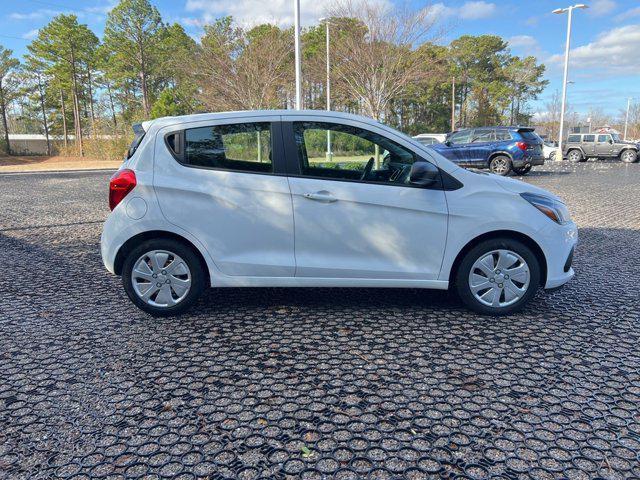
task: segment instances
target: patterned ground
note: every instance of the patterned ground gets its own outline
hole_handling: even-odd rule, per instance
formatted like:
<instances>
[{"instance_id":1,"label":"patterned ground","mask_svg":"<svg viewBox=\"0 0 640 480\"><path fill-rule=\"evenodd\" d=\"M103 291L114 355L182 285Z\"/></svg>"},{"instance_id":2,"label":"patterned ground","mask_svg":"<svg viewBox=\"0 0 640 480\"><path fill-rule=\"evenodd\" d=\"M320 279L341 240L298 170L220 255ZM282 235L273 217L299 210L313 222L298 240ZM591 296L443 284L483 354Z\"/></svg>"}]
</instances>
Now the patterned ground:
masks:
<instances>
[{"instance_id":1,"label":"patterned ground","mask_svg":"<svg viewBox=\"0 0 640 480\"><path fill-rule=\"evenodd\" d=\"M531 307L518 316L496 319L469 314L447 293L414 290L264 289L210 290L190 315L175 319L152 319L134 308L125 297L118 278L105 273L97 251L101 224L106 215L107 173L0 176L0 478L272 478L510 478L640 478L640 164L591 163L544 166L525 180L560 194L569 205L580 228L581 239L575 258L576 279L559 292L539 293Z\"/></svg>"}]
</instances>

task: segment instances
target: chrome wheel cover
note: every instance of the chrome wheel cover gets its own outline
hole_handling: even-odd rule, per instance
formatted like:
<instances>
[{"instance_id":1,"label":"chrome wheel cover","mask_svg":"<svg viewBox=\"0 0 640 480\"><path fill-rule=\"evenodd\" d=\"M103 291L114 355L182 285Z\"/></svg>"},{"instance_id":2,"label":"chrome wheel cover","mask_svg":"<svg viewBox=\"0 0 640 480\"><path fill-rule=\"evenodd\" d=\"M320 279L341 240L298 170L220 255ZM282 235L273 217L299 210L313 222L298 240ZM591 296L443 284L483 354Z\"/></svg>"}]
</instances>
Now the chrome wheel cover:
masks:
<instances>
[{"instance_id":1,"label":"chrome wheel cover","mask_svg":"<svg viewBox=\"0 0 640 480\"><path fill-rule=\"evenodd\" d=\"M189 293L191 286L191 273L185 261L175 253L165 250L152 250L142 255L135 263L131 275L132 286L135 292L141 300L154 307L166 308L174 306L181 302Z\"/></svg>"},{"instance_id":2,"label":"chrome wheel cover","mask_svg":"<svg viewBox=\"0 0 640 480\"><path fill-rule=\"evenodd\" d=\"M508 170L508 160L505 158L497 158L492 160L491 165L491 170L495 173L502 175L506 173Z\"/></svg>"},{"instance_id":3,"label":"chrome wheel cover","mask_svg":"<svg viewBox=\"0 0 640 480\"><path fill-rule=\"evenodd\" d=\"M530 272L528 264L519 254L510 250L500 249L483 254L472 266L469 276L469 287L475 299L484 305L496 308L507 307L519 301L526 293L530 285Z\"/></svg>"}]
</instances>

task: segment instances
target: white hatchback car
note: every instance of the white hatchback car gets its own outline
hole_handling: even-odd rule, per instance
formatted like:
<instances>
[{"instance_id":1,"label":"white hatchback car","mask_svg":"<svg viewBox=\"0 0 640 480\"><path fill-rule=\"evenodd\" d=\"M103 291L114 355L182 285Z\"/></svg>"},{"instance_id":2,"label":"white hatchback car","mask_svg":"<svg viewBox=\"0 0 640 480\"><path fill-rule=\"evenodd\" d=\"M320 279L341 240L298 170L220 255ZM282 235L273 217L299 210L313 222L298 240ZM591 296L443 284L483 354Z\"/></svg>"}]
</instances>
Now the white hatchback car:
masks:
<instances>
[{"instance_id":1,"label":"white hatchback car","mask_svg":"<svg viewBox=\"0 0 640 480\"><path fill-rule=\"evenodd\" d=\"M336 112L286 110L233 112L161 118L134 127L136 135L127 159L110 180L110 214L105 223L101 241L102 258L108 271L121 275L126 293L139 308L154 315L178 314L193 304L205 287L411 287L441 289L455 288L465 305L483 314L508 314L522 308L534 295L539 287L554 288L566 283L574 274L571 264L578 231L562 201L548 192L516 180L463 169L408 136L367 118Z\"/></svg>"}]
</instances>

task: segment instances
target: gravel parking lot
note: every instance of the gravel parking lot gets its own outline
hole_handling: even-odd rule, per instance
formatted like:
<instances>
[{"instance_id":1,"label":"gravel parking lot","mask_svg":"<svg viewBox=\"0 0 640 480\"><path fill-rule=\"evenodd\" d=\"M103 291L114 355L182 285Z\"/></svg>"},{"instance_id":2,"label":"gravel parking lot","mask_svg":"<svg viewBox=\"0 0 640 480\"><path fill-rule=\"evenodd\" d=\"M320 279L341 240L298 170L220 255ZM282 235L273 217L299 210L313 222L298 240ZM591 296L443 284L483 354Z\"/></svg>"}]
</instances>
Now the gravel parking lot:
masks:
<instances>
[{"instance_id":1,"label":"gravel parking lot","mask_svg":"<svg viewBox=\"0 0 640 480\"><path fill-rule=\"evenodd\" d=\"M208 291L191 314L180 318L154 319L138 311L126 298L118 279L103 270L98 247L101 225L108 212L106 196L109 172L0 176L0 478L273 478L509 478L640 478L640 164L593 163L549 165L533 172L525 180L558 193L566 200L581 230L575 260L576 278L561 291L541 292L523 314L497 319L470 314L448 293L416 290L335 289L236 289Z\"/></svg>"}]
</instances>

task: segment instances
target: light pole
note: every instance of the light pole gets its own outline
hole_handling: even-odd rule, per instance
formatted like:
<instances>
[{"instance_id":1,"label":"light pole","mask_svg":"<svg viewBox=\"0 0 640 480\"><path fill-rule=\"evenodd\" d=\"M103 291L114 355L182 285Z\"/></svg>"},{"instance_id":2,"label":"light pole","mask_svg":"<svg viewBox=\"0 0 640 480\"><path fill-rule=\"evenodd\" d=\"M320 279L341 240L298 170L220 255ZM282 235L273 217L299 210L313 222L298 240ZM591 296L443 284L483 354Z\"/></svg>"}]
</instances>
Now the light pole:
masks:
<instances>
[{"instance_id":1,"label":"light pole","mask_svg":"<svg viewBox=\"0 0 640 480\"><path fill-rule=\"evenodd\" d=\"M565 51L565 59L563 79L562 99L561 106L559 137L558 142L559 146L558 151L560 160L562 159L563 151L564 119L566 100L567 81L569 61L570 44L572 17L572 13L575 8L582 9L589 8L584 4L576 4L572 6L564 8L555 9L552 13L559 14L568 13L567 29L567 33Z\"/></svg>"},{"instance_id":2,"label":"light pole","mask_svg":"<svg viewBox=\"0 0 640 480\"><path fill-rule=\"evenodd\" d=\"M324 17L319 19L320 22L324 22L326 27L326 110L329 111L331 110L330 84L330 23L328 18ZM329 162L332 160L331 137L331 131L327 128L327 146L326 157Z\"/></svg>"},{"instance_id":3,"label":"light pole","mask_svg":"<svg viewBox=\"0 0 640 480\"><path fill-rule=\"evenodd\" d=\"M628 123L629 114L631 99L631 97L628 98L626 114L625 119L624 132L624 136L623 138L626 142L627 137Z\"/></svg>"},{"instance_id":4,"label":"light pole","mask_svg":"<svg viewBox=\"0 0 640 480\"><path fill-rule=\"evenodd\" d=\"M301 110L301 75L300 52L300 0L294 0L294 27L295 63L295 110Z\"/></svg>"}]
</instances>

